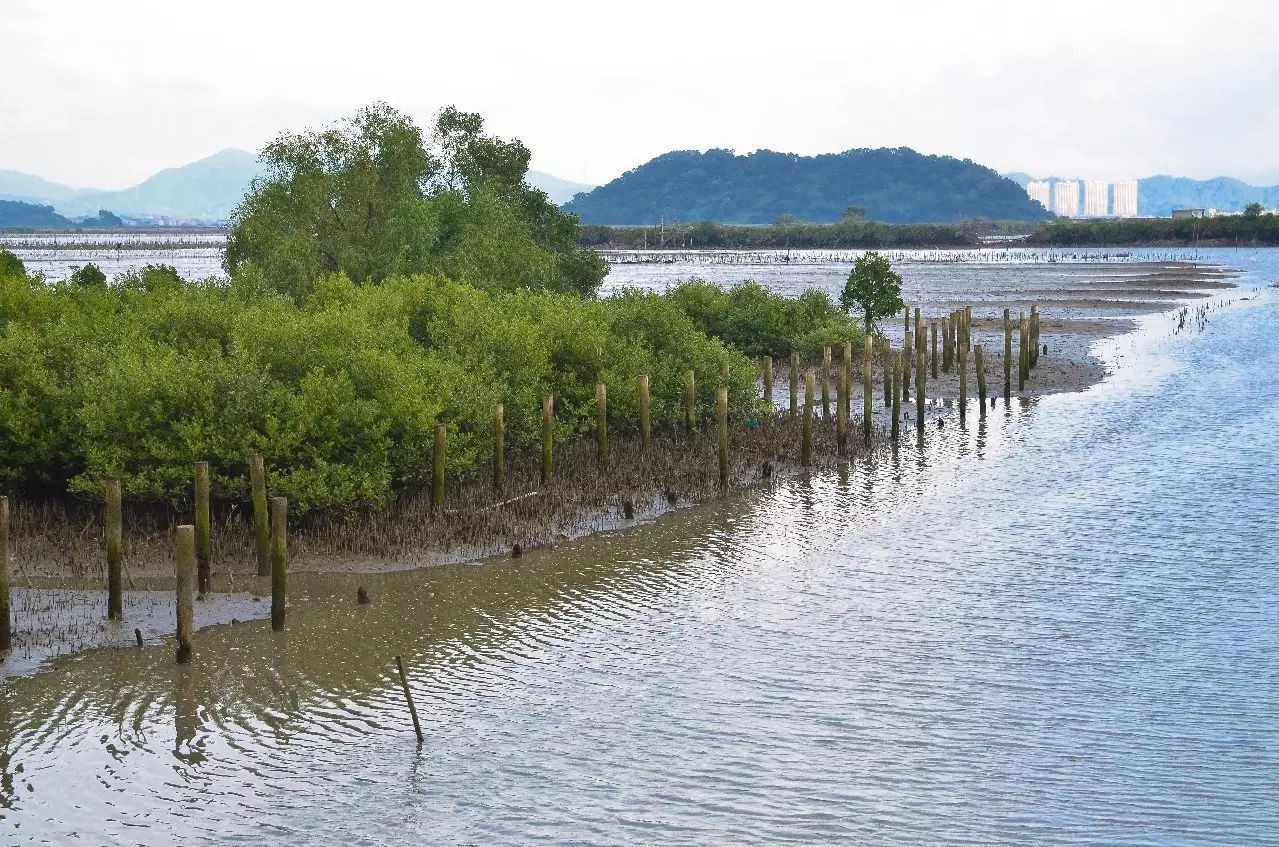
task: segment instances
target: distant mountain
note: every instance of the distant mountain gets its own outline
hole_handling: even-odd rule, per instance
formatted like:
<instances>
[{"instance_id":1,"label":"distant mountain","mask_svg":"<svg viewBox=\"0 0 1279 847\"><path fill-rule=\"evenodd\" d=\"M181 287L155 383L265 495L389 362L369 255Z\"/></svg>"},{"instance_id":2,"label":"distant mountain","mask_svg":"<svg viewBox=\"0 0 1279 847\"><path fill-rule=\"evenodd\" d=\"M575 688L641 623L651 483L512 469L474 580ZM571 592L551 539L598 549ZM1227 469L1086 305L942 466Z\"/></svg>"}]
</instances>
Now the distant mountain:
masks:
<instances>
[{"instance_id":1,"label":"distant mountain","mask_svg":"<svg viewBox=\"0 0 1279 847\"><path fill-rule=\"evenodd\" d=\"M18 201L0 200L0 228L9 227L48 227L53 228L73 225L71 221L56 212L52 206L32 204Z\"/></svg>"},{"instance_id":2,"label":"distant mountain","mask_svg":"<svg viewBox=\"0 0 1279 847\"><path fill-rule=\"evenodd\" d=\"M55 183L37 176L10 170L0 170L0 199L14 201L44 203L65 200L77 194L79 190Z\"/></svg>"},{"instance_id":3,"label":"distant mountain","mask_svg":"<svg viewBox=\"0 0 1279 847\"><path fill-rule=\"evenodd\" d=\"M1138 215L1150 217L1168 216L1174 209L1191 208L1217 209L1221 211L1240 212L1251 202L1259 202L1267 208L1279 208L1279 186L1258 187L1233 178L1223 177L1201 180L1163 175L1138 179ZM1035 177L1022 172L1013 172L1003 175L1024 188L1031 181L1037 179L1060 181L1060 177Z\"/></svg>"},{"instance_id":4,"label":"distant mountain","mask_svg":"<svg viewBox=\"0 0 1279 847\"><path fill-rule=\"evenodd\" d=\"M553 204L561 205L569 201L578 193L591 191L595 186L564 180L553 175L538 171L529 170L525 180L529 185L546 193Z\"/></svg>"},{"instance_id":5,"label":"distant mountain","mask_svg":"<svg viewBox=\"0 0 1279 847\"><path fill-rule=\"evenodd\" d=\"M908 148L858 149L809 157L764 150L741 156L727 150L675 151L660 156L563 206L587 223L623 225L707 220L726 223L771 224L784 214L808 222L836 222L849 207L861 206L869 219L893 223L951 222L978 217L1007 220L1039 220L1049 216L1020 187L991 169L966 160L920 154Z\"/></svg>"}]
</instances>

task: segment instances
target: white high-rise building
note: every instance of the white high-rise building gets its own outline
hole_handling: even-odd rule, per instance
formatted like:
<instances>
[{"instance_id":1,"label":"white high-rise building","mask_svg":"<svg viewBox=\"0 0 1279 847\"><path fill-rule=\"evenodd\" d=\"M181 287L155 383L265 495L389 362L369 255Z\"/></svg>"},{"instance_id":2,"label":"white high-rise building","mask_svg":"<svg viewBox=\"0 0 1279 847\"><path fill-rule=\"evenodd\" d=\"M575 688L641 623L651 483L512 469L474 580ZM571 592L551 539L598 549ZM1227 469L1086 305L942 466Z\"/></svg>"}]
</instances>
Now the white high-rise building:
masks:
<instances>
[{"instance_id":1,"label":"white high-rise building","mask_svg":"<svg viewBox=\"0 0 1279 847\"><path fill-rule=\"evenodd\" d=\"M1115 217L1127 218L1136 217L1138 213L1138 184L1136 180L1117 181L1114 185L1114 198L1113 213Z\"/></svg>"},{"instance_id":2,"label":"white high-rise building","mask_svg":"<svg viewBox=\"0 0 1279 847\"><path fill-rule=\"evenodd\" d=\"M1052 211L1059 216L1074 217L1079 216L1079 195L1080 187L1078 181L1070 180L1064 180L1054 183L1053 188L1053 206Z\"/></svg>"},{"instance_id":3,"label":"white high-rise building","mask_svg":"<svg viewBox=\"0 0 1279 847\"><path fill-rule=\"evenodd\" d=\"M1028 183L1026 189L1030 199L1037 201L1047 210L1051 208L1051 187L1049 182L1044 180L1036 180Z\"/></svg>"},{"instance_id":4,"label":"white high-rise building","mask_svg":"<svg viewBox=\"0 0 1279 847\"><path fill-rule=\"evenodd\" d=\"M1102 181L1089 180L1084 182L1084 215L1088 217L1103 217L1107 215L1109 210L1109 183Z\"/></svg>"}]
</instances>

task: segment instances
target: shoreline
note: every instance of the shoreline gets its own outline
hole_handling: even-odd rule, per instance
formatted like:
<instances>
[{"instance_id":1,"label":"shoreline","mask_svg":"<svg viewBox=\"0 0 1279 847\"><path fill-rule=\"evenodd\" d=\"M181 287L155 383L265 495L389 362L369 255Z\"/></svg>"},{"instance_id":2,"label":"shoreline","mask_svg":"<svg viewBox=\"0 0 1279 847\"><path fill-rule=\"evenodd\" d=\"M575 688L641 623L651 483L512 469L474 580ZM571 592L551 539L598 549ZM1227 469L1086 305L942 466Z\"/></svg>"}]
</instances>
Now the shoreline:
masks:
<instances>
[{"instance_id":1,"label":"shoreline","mask_svg":"<svg viewBox=\"0 0 1279 847\"><path fill-rule=\"evenodd\" d=\"M535 456L508 458L508 500L495 506L490 485L482 474L449 487L451 505L444 518L433 517L419 493L385 512L346 520L344 526L304 526L290 530L291 573L360 575L475 562L510 554L514 543L531 550L652 521L667 513L723 496L717 480L714 438L704 429L697 436L655 435L656 450L643 451L632 437L615 438L609 475L599 474L589 437L559 447L556 480L543 492L536 484ZM44 551L32 533L16 534L9 544L15 555L15 647L0 664L3 677L41 670L54 658L101 647L131 647L136 626L148 645L166 642L173 632L171 528L155 523L126 534L126 622L119 624L105 621L104 567L92 519L84 528L68 524L43 536ZM1093 314L1043 319L1040 335L1049 348L1022 392L1012 392L1019 402L1054 393L1081 391L1103 380L1112 370L1091 352L1095 341L1120 337L1137 330L1136 314L1177 313L1179 307L1235 285L1224 281L1237 274L1221 267L1165 263L1109 290L1144 296L1156 291L1167 297L1121 302L1131 309L1123 319L1105 317L1106 305L1119 302L1083 295L1106 291L1105 281L1069 298L1044 300L1041 290L982 304L983 310L1036 302L1051 309L1089 301ZM800 426L784 409L788 392L784 370L773 388L780 416L758 428L733 431L731 493L847 463L836 455L833 423L814 425L814 466L804 470L795 459ZM234 511L215 532L214 593L195 605L198 628L268 617L269 580L255 574L250 527ZM958 375L943 372L928 381L927 424L954 413ZM972 342L1002 348L1002 321L974 315ZM860 379L855 379L849 435L851 459L861 456ZM876 435L871 451L890 449L879 380L875 382ZM1002 356L987 356L988 396L1002 400ZM902 438L914 438L913 399L902 423ZM977 399L976 381L969 375L970 402Z\"/></svg>"}]
</instances>

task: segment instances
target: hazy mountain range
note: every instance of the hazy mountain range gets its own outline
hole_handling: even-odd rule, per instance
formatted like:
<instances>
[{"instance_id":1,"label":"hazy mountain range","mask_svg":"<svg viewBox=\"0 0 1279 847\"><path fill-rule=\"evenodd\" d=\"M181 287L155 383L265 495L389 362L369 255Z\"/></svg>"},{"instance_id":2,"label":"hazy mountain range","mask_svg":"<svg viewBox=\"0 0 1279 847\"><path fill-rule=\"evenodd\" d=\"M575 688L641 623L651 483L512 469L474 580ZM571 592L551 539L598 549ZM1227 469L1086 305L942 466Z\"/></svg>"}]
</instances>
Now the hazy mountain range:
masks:
<instances>
[{"instance_id":1,"label":"hazy mountain range","mask_svg":"<svg viewBox=\"0 0 1279 847\"><path fill-rule=\"evenodd\" d=\"M663 154L589 193L577 196L563 207L578 214L584 223L626 225L703 221L743 224L769 224L784 216L815 223L837 221L856 206L868 219L894 223L951 222L980 217L996 220L1040 220L1049 216L1017 185L991 169L966 159L921 154L909 148L880 148L807 156L763 150L742 156L723 149L678 151Z\"/></svg>"},{"instance_id":2,"label":"hazy mountain range","mask_svg":"<svg viewBox=\"0 0 1279 847\"><path fill-rule=\"evenodd\" d=\"M159 218L180 221L216 222L225 220L242 199L250 183L263 169L255 154L239 149L227 149L211 156L183 166L163 170L136 186L118 191L73 188L21 172L0 170L0 201L17 201L38 206L52 206L56 212L69 218L91 216L104 209L128 218L148 220ZM530 184L546 192L553 202L562 204L581 191L589 191L592 186L567 181L545 173L530 171L527 178ZM24 225L40 226L45 224L32 222Z\"/></svg>"},{"instance_id":3,"label":"hazy mountain range","mask_svg":"<svg viewBox=\"0 0 1279 847\"><path fill-rule=\"evenodd\" d=\"M1222 177L1201 180L1165 175L1155 175L1138 180L1138 215L1150 217L1168 216L1174 209L1195 208L1214 209L1231 212L1241 212L1246 205L1255 201L1267 208L1279 208L1279 186L1255 186L1234 178ZM1034 177L1022 172L1013 172L1004 175L1024 187L1035 178L1059 181L1062 177Z\"/></svg>"}]
</instances>

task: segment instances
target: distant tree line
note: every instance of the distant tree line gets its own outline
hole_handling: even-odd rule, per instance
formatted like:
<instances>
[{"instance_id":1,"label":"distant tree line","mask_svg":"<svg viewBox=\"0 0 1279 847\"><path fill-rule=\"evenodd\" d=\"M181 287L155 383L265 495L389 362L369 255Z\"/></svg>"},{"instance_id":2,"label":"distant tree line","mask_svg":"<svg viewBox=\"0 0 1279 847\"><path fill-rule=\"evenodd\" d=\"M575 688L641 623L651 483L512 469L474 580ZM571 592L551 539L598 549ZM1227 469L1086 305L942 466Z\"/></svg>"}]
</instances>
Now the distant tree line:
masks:
<instances>
[{"instance_id":1,"label":"distant tree line","mask_svg":"<svg viewBox=\"0 0 1279 847\"><path fill-rule=\"evenodd\" d=\"M896 225L848 217L835 224L801 223L785 220L766 226L752 226L725 224L706 221L690 224L636 227L595 225L582 225L578 237L580 245L595 248L646 249L862 249L952 247L972 247L980 245L980 236L990 227L974 222L955 224L910 224Z\"/></svg>"},{"instance_id":2,"label":"distant tree line","mask_svg":"<svg viewBox=\"0 0 1279 847\"><path fill-rule=\"evenodd\" d=\"M1263 214L1255 204L1242 215L1198 218L1146 218L1079 220L1059 219L1041 226L1027 239L1030 244L1056 246L1148 246L1181 245L1229 246L1234 245L1279 245L1279 215Z\"/></svg>"}]
</instances>

